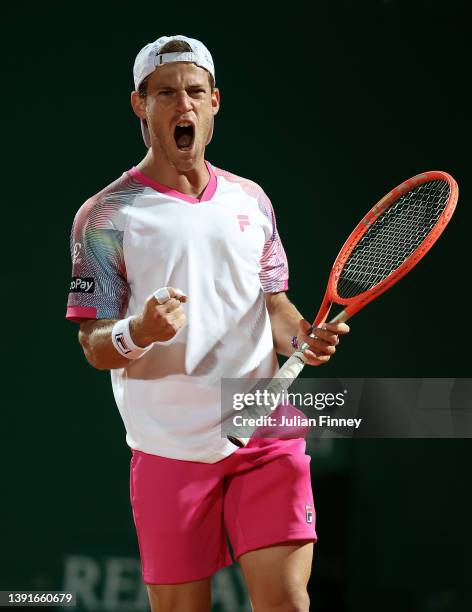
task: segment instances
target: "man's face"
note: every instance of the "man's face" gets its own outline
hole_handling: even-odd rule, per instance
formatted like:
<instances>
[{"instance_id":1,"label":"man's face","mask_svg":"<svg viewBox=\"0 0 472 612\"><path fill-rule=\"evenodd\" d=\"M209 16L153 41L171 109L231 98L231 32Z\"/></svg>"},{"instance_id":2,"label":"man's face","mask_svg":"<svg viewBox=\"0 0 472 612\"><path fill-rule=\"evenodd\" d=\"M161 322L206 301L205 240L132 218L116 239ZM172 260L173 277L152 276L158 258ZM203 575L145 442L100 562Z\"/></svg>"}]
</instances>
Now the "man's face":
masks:
<instances>
[{"instance_id":1,"label":"man's face","mask_svg":"<svg viewBox=\"0 0 472 612\"><path fill-rule=\"evenodd\" d=\"M136 100L139 104L139 109L147 122L153 147L163 155L171 165L180 171L190 170L203 158L205 147L211 136L213 125L213 119L219 108L219 92L216 88L212 93L207 71L192 63L184 62L174 62L160 66L150 76L147 83L147 94L145 99Z\"/></svg>"}]
</instances>

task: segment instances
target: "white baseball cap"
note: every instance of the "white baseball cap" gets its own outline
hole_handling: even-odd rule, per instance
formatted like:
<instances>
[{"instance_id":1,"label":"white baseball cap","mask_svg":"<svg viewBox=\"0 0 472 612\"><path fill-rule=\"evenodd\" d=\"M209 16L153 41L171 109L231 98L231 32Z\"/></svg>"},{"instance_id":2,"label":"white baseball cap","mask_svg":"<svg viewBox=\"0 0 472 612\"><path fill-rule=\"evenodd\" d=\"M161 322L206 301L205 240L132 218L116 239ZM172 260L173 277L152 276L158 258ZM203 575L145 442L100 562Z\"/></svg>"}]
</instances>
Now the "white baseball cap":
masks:
<instances>
[{"instance_id":1,"label":"white baseball cap","mask_svg":"<svg viewBox=\"0 0 472 612\"><path fill-rule=\"evenodd\" d=\"M181 35L176 35L172 36L162 36L155 41L144 46L138 54L135 60L133 71L135 90L137 90L146 77L153 73L156 68L163 64L173 62L191 62L208 71L212 76L215 82L215 72L213 60L211 55L207 48L200 41ZM176 40L185 41L191 48L190 52L159 53L163 46L169 42ZM151 146L148 128L145 121L141 119L141 128L145 144L148 148Z\"/></svg>"}]
</instances>

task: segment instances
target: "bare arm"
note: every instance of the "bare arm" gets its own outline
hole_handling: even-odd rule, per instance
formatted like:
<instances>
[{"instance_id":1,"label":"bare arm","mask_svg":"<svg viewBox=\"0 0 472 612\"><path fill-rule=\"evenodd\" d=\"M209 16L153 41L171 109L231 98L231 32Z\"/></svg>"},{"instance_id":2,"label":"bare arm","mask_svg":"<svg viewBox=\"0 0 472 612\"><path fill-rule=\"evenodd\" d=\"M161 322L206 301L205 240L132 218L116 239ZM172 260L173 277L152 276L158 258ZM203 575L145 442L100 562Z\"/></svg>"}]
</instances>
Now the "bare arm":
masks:
<instances>
[{"instance_id":1,"label":"bare arm","mask_svg":"<svg viewBox=\"0 0 472 612\"><path fill-rule=\"evenodd\" d=\"M188 299L180 293L176 293L173 288L168 288L171 298L163 304L159 304L154 296L150 296L146 301L143 312L134 316L130 322L130 332L133 342L138 346L143 348L157 341L166 341L171 339L183 325L185 321L185 315L182 308L182 303ZM79 341L84 351L85 356L90 365L100 370L122 368L129 364L130 360L119 354L112 342L112 330L117 319L104 319L100 320L89 320L81 323L79 333Z\"/></svg>"},{"instance_id":2,"label":"bare arm","mask_svg":"<svg viewBox=\"0 0 472 612\"><path fill-rule=\"evenodd\" d=\"M292 354L294 350L291 344L291 338L299 334L299 322L304 318L293 304L289 300L285 292L279 293L265 293L266 304L269 315L272 328L274 347L277 353L283 355L288 356Z\"/></svg>"},{"instance_id":3,"label":"bare arm","mask_svg":"<svg viewBox=\"0 0 472 612\"><path fill-rule=\"evenodd\" d=\"M311 324L307 321L290 301L285 292L271 294L265 294L266 303L271 323L274 345L276 352L282 355L289 356L295 351L290 342L293 336L297 336L298 343L306 342L310 347L304 354L307 359L307 363L311 365L320 365L327 362L335 351L339 340L339 335L343 335L349 332L349 328L345 323L335 325L329 324L323 325L323 329L317 328L314 331L316 338L309 337L311 330Z\"/></svg>"},{"instance_id":4,"label":"bare arm","mask_svg":"<svg viewBox=\"0 0 472 612\"><path fill-rule=\"evenodd\" d=\"M104 319L102 320L88 320L81 323L78 337L86 358L90 365L100 370L121 368L126 366L130 360L118 353L113 344L111 338L111 332L117 319Z\"/></svg>"}]
</instances>

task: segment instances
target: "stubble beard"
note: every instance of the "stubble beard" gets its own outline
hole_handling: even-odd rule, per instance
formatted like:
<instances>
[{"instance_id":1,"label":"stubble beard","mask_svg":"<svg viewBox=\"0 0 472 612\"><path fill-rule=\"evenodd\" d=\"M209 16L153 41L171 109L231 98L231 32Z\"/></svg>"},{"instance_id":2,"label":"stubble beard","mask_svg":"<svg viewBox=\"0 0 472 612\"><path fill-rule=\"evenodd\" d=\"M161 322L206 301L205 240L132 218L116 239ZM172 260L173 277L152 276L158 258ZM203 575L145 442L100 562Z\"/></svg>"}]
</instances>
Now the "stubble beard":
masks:
<instances>
[{"instance_id":1,"label":"stubble beard","mask_svg":"<svg viewBox=\"0 0 472 612\"><path fill-rule=\"evenodd\" d=\"M187 172L193 169L199 163L201 159L204 159L205 147L202 147L198 142L196 143L197 138L194 139L192 154L191 156L185 158L179 154L179 153L172 136L170 141L159 137L159 134L156 138L158 149L160 154L172 168L179 172Z\"/></svg>"},{"instance_id":2,"label":"stubble beard","mask_svg":"<svg viewBox=\"0 0 472 612\"><path fill-rule=\"evenodd\" d=\"M202 125L200 130L196 131L194 136L193 149L191 157L184 158L179 155L173 135L169 135L167 131L161 130L155 132L155 138L160 156L165 159L168 164L178 172L182 173L191 171L197 167L204 159L205 155L206 143L210 140L213 130L214 117L212 115L205 120L205 130ZM204 132L205 138L199 136Z\"/></svg>"}]
</instances>

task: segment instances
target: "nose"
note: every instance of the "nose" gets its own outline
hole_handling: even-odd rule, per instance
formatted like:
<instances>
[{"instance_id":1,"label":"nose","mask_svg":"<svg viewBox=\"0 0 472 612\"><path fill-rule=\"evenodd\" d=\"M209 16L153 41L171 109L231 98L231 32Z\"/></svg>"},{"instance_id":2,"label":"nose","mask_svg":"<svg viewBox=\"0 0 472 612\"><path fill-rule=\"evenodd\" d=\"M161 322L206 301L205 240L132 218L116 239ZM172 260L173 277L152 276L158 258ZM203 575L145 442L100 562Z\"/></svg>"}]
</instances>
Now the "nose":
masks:
<instances>
[{"instance_id":1,"label":"nose","mask_svg":"<svg viewBox=\"0 0 472 612\"><path fill-rule=\"evenodd\" d=\"M182 91L178 93L176 110L182 114L191 110L192 109L191 98L186 91Z\"/></svg>"}]
</instances>

